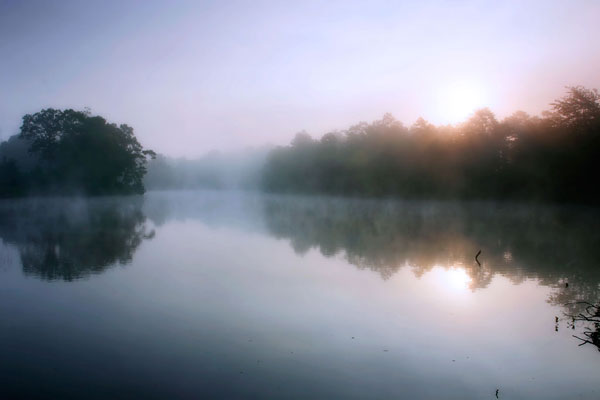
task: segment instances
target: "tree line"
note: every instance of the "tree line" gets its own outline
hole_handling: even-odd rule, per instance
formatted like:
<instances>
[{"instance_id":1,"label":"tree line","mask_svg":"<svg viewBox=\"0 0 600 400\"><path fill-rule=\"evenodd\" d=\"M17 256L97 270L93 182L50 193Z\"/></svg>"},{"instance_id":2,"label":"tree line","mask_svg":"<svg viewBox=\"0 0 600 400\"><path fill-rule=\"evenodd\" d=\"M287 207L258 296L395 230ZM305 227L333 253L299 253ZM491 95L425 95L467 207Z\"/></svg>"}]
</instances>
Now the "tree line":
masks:
<instances>
[{"instance_id":1,"label":"tree line","mask_svg":"<svg viewBox=\"0 0 600 400\"><path fill-rule=\"evenodd\" d=\"M210 187L214 188L257 187L269 192L298 193L316 193L353 196L380 197L532 200L600 204L600 189L592 179L600 151L600 93L596 90L578 86L568 88L566 95L551 104L551 109L540 116L532 116L520 111L500 121L489 109L480 109L461 125L435 126L421 118L408 128L388 113L380 120L369 123L362 122L342 131L328 132L317 141L305 132L298 133L289 145L271 149L265 159L264 152L258 151L237 160L214 155L191 161L156 158L155 152L143 148L128 125L116 125L86 111L46 109L24 116L20 133L0 145L0 197L40 194L137 194L145 192L144 184L157 189Z\"/></svg>"},{"instance_id":2,"label":"tree line","mask_svg":"<svg viewBox=\"0 0 600 400\"><path fill-rule=\"evenodd\" d=\"M318 141L305 132L298 133L289 146L278 147L269 154L262 175L262 189L273 192L304 193L320 193L357 196L400 196L406 198L452 198L532 200L599 204L600 200L600 188L592 178L600 153L600 95L597 90L579 87L569 87L566 95L551 104L552 108L539 116L531 116L521 111L499 121L489 109L479 109L464 123L454 126L435 126L420 118L412 127L406 127L389 114L370 124L362 122L345 130L327 133Z\"/></svg>"}]
</instances>

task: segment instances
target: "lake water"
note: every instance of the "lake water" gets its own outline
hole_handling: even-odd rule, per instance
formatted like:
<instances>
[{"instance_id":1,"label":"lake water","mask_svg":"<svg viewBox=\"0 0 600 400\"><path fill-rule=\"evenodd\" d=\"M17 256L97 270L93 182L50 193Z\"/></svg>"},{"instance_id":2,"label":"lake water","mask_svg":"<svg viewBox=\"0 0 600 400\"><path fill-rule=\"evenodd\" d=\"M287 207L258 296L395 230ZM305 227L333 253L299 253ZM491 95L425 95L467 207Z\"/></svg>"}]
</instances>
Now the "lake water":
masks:
<instances>
[{"instance_id":1,"label":"lake water","mask_svg":"<svg viewBox=\"0 0 600 400\"><path fill-rule=\"evenodd\" d=\"M284 196L223 192L158 192L139 197L89 199L30 199L0 202L0 398L116 398L335 399L600 399L600 353L597 347L574 338L591 327L578 323L573 327L569 315L581 310L568 302L600 300L600 217L587 209L447 202L403 202ZM480 249L481 267L473 258Z\"/></svg>"}]
</instances>

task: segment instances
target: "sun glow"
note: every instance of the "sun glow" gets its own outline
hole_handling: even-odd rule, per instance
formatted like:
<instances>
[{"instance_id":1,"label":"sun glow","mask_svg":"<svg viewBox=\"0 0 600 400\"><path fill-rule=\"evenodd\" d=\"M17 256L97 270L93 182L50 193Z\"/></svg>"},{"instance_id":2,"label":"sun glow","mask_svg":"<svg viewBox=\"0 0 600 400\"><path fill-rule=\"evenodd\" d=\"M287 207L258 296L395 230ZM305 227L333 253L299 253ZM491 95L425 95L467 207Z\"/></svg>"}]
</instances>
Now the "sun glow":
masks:
<instances>
[{"instance_id":1,"label":"sun glow","mask_svg":"<svg viewBox=\"0 0 600 400\"><path fill-rule=\"evenodd\" d=\"M437 265L431 272L431 277L436 284L447 290L454 291L463 291L469 288L472 281L472 279L464 268L458 267L445 268Z\"/></svg>"},{"instance_id":2,"label":"sun glow","mask_svg":"<svg viewBox=\"0 0 600 400\"><path fill-rule=\"evenodd\" d=\"M476 110L486 106L486 96L482 86L471 82L457 82L448 86L439 93L438 100L439 115L443 119L443 123L456 123L463 122L472 113Z\"/></svg>"},{"instance_id":3,"label":"sun glow","mask_svg":"<svg viewBox=\"0 0 600 400\"><path fill-rule=\"evenodd\" d=\"M450 288L455 289L461 290L463 289L467 289L472 280L465 270L461 268L453 268L447 271L447 283Z\"/></svg>"}]
</instances>

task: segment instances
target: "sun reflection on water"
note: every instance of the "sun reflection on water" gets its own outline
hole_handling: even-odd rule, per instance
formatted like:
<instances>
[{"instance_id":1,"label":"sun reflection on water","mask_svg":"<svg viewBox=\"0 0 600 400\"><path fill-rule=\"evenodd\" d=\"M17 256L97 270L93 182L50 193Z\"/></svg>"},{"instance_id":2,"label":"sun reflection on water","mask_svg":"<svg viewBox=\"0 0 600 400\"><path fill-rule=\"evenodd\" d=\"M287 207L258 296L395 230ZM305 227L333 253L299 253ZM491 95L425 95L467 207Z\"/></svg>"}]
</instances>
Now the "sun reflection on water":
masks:
<instances>
[{"instance_id":1,"label":"sun reflection on water","mask_svg":"<svg viewBox=\"0 0 600 400\"><path fill-rule=\"evenodd\" d=\"M430 272L433 281L442 287L451 291L463 291L469 288L472 282L472 279L464 268L459 266L445 267L437 265Z\"/></svg>"}]
</instances>

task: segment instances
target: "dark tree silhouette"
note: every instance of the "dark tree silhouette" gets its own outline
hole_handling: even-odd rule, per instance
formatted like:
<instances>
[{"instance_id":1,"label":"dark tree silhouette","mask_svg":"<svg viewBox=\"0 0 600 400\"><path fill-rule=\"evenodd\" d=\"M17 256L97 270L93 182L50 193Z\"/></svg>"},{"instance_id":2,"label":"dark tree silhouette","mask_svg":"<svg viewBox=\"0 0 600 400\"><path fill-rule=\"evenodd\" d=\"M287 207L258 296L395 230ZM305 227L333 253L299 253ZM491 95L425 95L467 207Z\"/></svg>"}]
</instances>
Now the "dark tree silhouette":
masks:
<instances>
[{"instance_id":1,"label":"dark tree silhouette","mask_svg":"<svg viewBox=\"0 0 600 400\"><path fill-rule=\"evenodd\" d=\"M131 127L109 123L101 116L93 116L86 112L66 110L45 109L37 113L24 115L19 138L21 142L29 145L29 152L33 155L28 162L35 161L33 166L22 168L21 176L14 173L14 164L4 164L0 165L0 176L19 176L19 185L13 186L8 194L20 194L26 190L30 193L82 193L91 195L108 194L125 194L144 193L144 188L142 180L146 170L147 159L156 156L153 151L144 149L137 140ZM22 163L23 157L18 157L15 162Z\"/></svg>"},{"instance_id":2,"label":"dark tree silhouette","mask_svg":"<svg viewBox=\"0 0 600 400\"><path fill-rule=\"evenodd\" d=\"M465 122L457 126L436 127L421 118L408 129L389 114L371 124L361 123L341 132L328 133L319 140L314 140L304 132L297 134L290 146L276 148L270 154L263 172L262 186L265 190L275 192L320 193L366 196L400 196L406 198L519 199L600 204L600 187L589 179L590 172L595 170L600 153L600 96L597 91L572 86L563 98L552 103L552 110L541 117L531 117L523 112L518 112L500 122L489 109L478 110Z\"/></svg>"},{"instance_id":3,"label":"dark tree silhouette","mask_svg":"<svg viewBox=\"0 0 600 400\"><path fill-rule=\"evenodd\" d=\"M587 89L578 85L577 87L570 87L568 95L563 98L552 103L558 122L562 125L585 131L591 129L598 128L600 121L600 93L595 89Z\"/></svg>"}]
</instances>

